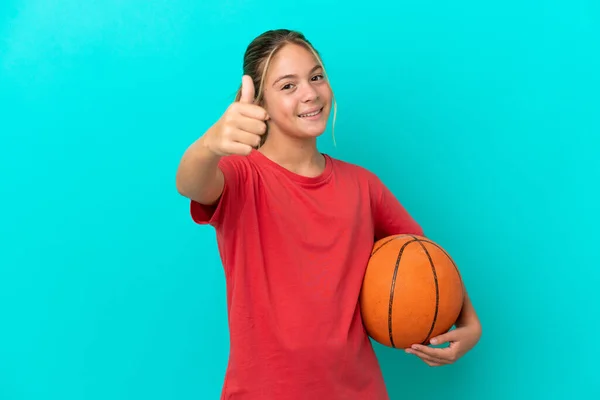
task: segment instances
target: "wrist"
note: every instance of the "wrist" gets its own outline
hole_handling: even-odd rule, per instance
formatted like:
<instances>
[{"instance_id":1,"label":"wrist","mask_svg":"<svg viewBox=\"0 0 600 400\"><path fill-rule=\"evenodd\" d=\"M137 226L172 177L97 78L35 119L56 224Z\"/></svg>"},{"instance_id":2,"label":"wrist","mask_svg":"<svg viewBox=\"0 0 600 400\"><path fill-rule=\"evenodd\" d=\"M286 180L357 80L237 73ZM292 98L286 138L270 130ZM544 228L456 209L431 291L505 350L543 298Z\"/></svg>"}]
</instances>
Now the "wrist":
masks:
<instances>
[{"instance_id":1,"label":"wrist","mask_svg":"<svg viewBox=\"0 0 600 400\"><path fill-rule=\"evenodd\" d=\"M207 136L209 133L207 132L196 141L193 146L194 148L194 152L197 156L206 161L216 163L220 160L221 156L213 151L211 147Z\"/></svg>"}]
</instances>

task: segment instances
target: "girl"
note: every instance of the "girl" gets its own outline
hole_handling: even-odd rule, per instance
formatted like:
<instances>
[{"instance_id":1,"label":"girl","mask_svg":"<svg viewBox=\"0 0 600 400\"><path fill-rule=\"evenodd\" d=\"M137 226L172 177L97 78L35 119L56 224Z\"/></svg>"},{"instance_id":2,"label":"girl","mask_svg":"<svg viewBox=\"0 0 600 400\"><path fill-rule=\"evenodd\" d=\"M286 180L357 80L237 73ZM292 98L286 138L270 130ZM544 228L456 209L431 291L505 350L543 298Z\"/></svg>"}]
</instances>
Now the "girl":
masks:
<instances>
[{"instance_id":1,"label":"girl","mask_svg":"<svg viewBox=\"0 0 600 400\"><path fill-rule=\"evenodd\" d=\"M212 127L186 150L179 165L176 181L179 193L191 200L191 216L197 224L209 224L215 228L226 278L230 339L230 356L221 399L321 400L350 399L380 400L388 397L376 356L362 324L358 301L363 275L375 240L392 234L405 233L423 235L421 228L380 180L366 169L333 158L316 150L316 138L325 131L334 101L319 54L300 32L273 29L259 36L247 47L244 58L242 83L235 100ZM479 321L467 297L456 329L431 341L439 344L451 342L445 349L418 345L408 350L433 366L448 364L456 360L475 345L480 335Z\"/></svg>"}]
</instances>

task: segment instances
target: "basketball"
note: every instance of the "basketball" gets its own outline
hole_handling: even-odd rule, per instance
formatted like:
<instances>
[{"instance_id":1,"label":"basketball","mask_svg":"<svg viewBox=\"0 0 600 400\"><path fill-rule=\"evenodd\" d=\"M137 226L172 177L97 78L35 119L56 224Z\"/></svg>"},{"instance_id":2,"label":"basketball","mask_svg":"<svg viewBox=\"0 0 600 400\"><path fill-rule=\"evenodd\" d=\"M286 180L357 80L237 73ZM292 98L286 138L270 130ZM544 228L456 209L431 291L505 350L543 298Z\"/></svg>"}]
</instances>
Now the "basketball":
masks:
<instances>
[{"instance_id":1,"label":"basketball","mask_svg":"<svg viewBox=\"0 0 600 400\"><path fill-rule=\"evenodd\" d=\"M464 296L463 284L459 271L450 255L439 245L424 237L413 235L401 234L378 240L374 245L368 263L360 295L360 306L364 325L369 336L379 343L389 347L403 349L407 348L414 344L428 344L431 338L450 330L461 312Z\"/></svg>"}]
</instances>

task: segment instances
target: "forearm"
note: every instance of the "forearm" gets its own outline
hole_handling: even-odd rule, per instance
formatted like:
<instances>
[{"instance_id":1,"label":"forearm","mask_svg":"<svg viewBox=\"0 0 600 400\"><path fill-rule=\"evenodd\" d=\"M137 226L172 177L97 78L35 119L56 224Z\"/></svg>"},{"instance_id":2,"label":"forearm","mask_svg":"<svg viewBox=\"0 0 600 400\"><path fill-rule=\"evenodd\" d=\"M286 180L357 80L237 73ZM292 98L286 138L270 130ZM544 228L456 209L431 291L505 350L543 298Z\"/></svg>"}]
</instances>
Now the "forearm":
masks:
<instances>
[{"instance_id":1,"label":"forearm","mask_svg":"<svg viewBox=\"0 0 600 400\"><path fill-rule=\"evenodd\" d=\"M205 146L203 136L190 145L186 150L183 155L177 170L176 179L176 184L178 192L182 195L203 204L211 204L219 198L223 187L223 177L218 167L220 156L213 153Z\"/></svg>"},{"instance_id":2,"label":"forearm","mask_svg":"<svg viewBox=\"0 0 600 400\"><path fill-rule=\"evenodd\" d=\"M464 293L464 297L463 306L456 323L457 326L462 326L469 325L478 326L481 330L481 325L478 317L474 307L465 288Z\"/></svg>"}]
</instances>

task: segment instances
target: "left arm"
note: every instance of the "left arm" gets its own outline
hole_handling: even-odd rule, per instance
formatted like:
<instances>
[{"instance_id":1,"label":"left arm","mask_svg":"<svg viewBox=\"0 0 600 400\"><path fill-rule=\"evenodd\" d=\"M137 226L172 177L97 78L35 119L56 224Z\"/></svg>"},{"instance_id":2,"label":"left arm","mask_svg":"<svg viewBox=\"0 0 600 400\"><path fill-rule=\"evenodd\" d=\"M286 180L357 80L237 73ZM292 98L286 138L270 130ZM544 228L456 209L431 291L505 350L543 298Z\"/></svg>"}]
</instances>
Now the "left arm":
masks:
<instances>
[{"instance_id":1,"label":"left arm","mask_svg":"<svg viewBox=\"0 0 600 400\"><path fill-rule=\"evenodd\" d=\"M436 348L425 345L417 344L406 350L407 353L414 354L418 356L430 366L439 366L453 363L463 356L477 344L482 334L482 330L480 321L466 289L463 286L465 295L461 312L455 324L456 329L447 332L431 339L430 343L434 345L449 343L446 348ZM373 215L376 240L392 235L406 233L422 236L426 236L422 229L385 185L375 176L372 189Z\"/></svg>"}]
</instances>

